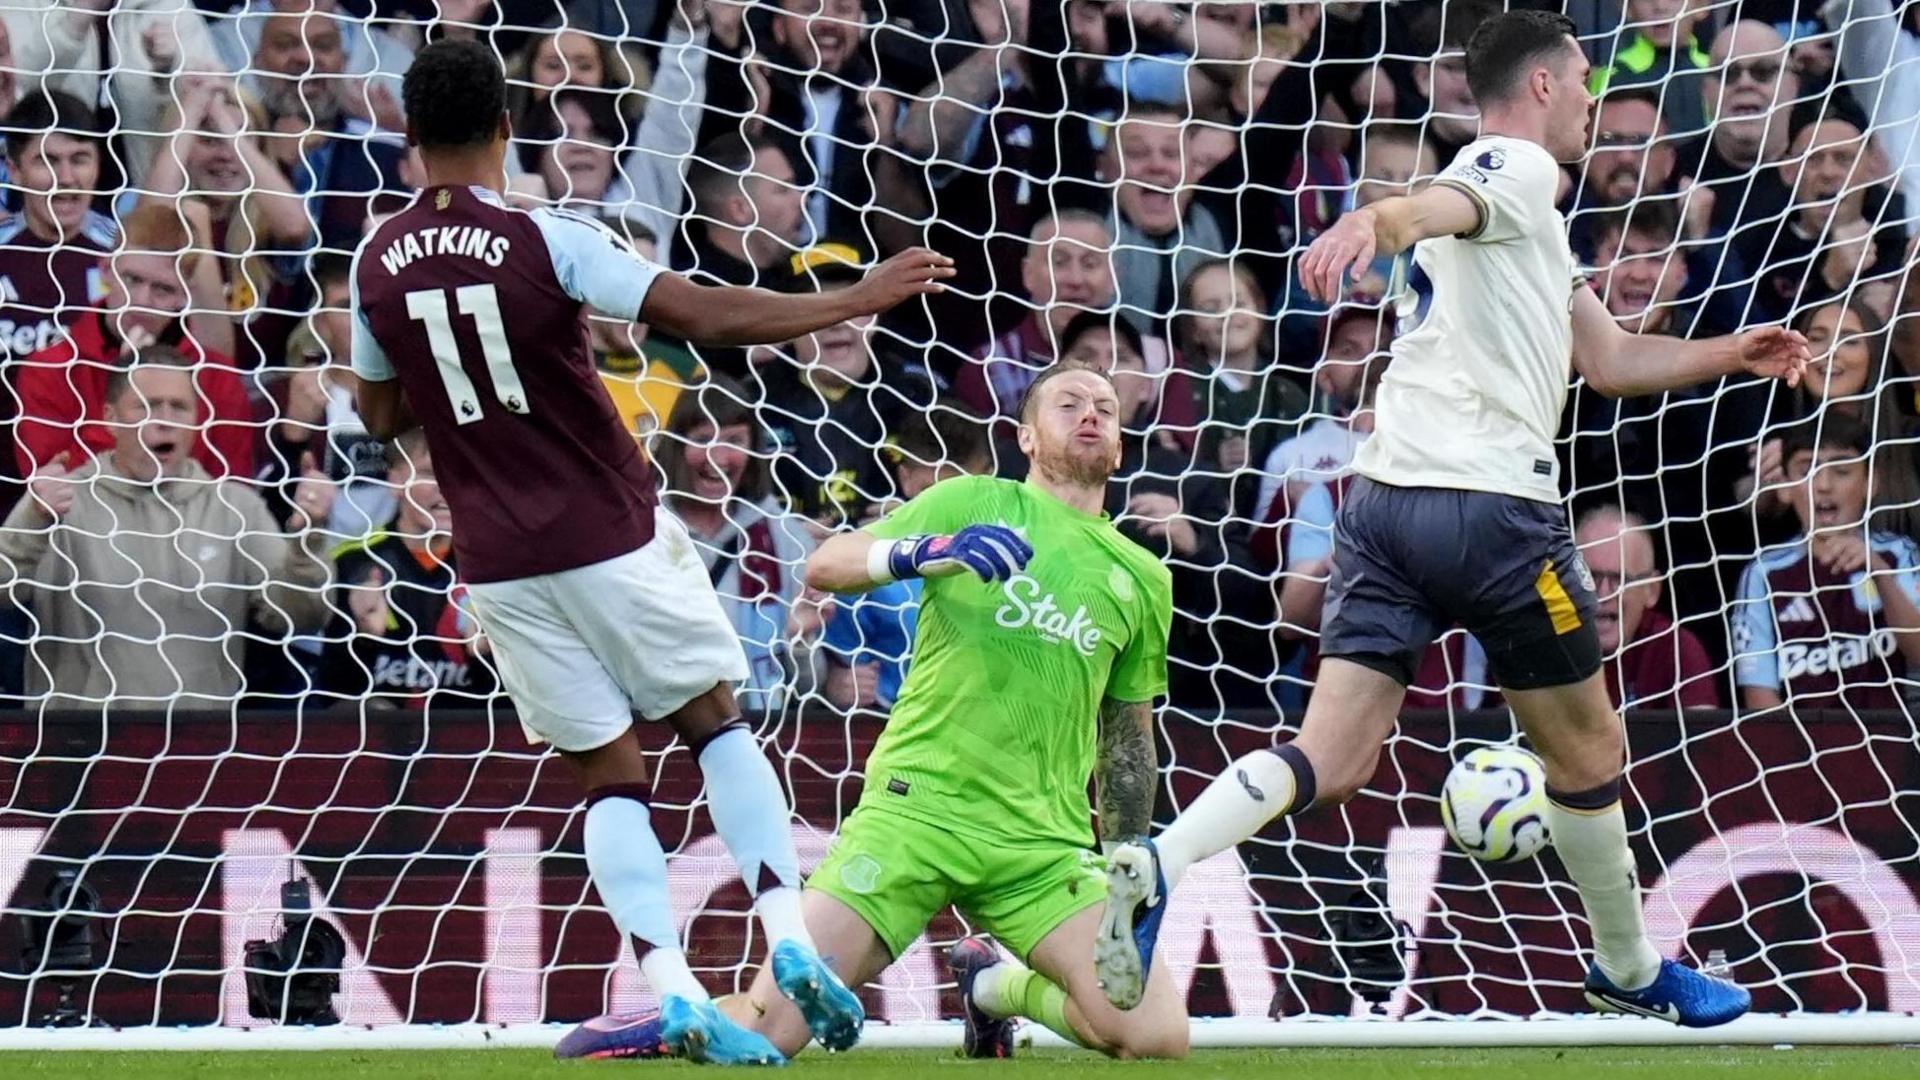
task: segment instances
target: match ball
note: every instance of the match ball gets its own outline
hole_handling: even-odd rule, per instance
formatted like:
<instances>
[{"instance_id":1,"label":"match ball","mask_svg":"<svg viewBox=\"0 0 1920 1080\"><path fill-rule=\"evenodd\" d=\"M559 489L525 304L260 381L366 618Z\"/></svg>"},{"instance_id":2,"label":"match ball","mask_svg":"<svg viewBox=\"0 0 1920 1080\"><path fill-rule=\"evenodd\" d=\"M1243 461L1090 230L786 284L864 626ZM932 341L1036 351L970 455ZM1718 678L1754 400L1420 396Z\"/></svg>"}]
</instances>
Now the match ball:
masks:
<instances>
[{"instance_id":1,"label":"match ball","mask_svg":"<svg viewBox=\"0 0 1920 1080\"><path fill-rule=\"evenodd\" d=\"M1515 747L1484 747L1470 752L1453 767L1444 784L1441 802L1441 816L1447 832L1462 850L1481 861L1505 863L1517 862L1534 856L1548 843L1546 779L1541 761L1531 753Z\"/></svg>"}]
</instances>

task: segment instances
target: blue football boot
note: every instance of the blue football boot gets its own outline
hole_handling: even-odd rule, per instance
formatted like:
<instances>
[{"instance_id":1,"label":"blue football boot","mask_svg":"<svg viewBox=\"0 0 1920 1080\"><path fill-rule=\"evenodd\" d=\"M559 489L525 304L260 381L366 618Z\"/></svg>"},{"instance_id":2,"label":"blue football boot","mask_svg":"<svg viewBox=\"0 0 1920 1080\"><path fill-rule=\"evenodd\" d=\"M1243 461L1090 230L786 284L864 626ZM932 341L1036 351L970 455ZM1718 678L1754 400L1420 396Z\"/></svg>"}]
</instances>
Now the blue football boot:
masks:
<instances>
[{"instance_id":1,"label":"blue football boot","mask_svg":"<svg viewBox=\"0 0 1920 1080\"><path fill-rule=\"evenodd\" d=\"M1150 840L1120 845L1108 856L1106 907L1098 929L1095 946L1096 978L1109 1001L1120 1010L1136 1008L1143 996L1165 908L1167 889L1154 844Z\"/></svg>"},{"instance_id":2,"label":"blue football boot","mask_svg":"<svg viewBox=\"0 0 1920 1080\"><path fill-rule=\"evenodd\" d=\"M674 1056L699 1063L722 1065L785 1065L786 1059L766 1038L733 1022L711 1001L691 1002L676 995L664 999L660 1012L662 1038Z\"/></svg>"},{"instance_id":3,"label":"blue football boot","mask_svg":"<svg viewBox=\"0 0 1920 1080\"><path fill-rule=\"evenodd\" d=\"M1749 991L1728 981L1708 975L1669 960L1662 960L1656 979L1646 988L1629 991L1618 988L1596 965L1590 969L1585 984L1585 998L1599 1011L1649 1017L1691 1028L1707 1028L1727 1023L1746 1013L1752 1004Z\"/></svg>"},{"instance_id":4,"label":"blue football boot","mask_svg":"<svg viewBox=\"0 0 1920 1080\"><path fill-rule=\"evenodd\" d=\"M773 949L770 963L780 991L793 1002L805 1019L814 1038L829 1051L845 1051L859 1040L864 1022L864 1010L858 998L811 948L792 940L784 940Z\"/></svg>"}]
</instances>

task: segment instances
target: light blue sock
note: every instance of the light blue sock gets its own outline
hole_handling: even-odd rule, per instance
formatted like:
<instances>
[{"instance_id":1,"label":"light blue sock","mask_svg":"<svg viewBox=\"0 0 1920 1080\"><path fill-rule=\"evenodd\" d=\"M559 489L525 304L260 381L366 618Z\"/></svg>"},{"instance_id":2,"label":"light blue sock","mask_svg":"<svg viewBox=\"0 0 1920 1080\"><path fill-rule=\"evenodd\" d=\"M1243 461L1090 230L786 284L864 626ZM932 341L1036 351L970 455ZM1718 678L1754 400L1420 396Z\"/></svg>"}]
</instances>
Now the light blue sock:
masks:
<instances>
[{"instance_id":1,"label":"light blue sock","mask_svg":"<svg viewBox=\"0 0 1920 1080\"><path fill-rule=\"evenodd\" d=\"M792 841L789 806L777 776L752 734L744 725L726 727L697 749L697 757L705 780L711 819L739 868L770 941L792 940L813 949L800 909L798 860Z\"/></svg>"},{"instance_id":2,"label":"light blue sock","mask_svg":"<svg viewBox=\"0 0 1920 1080\"><path fill-rule=\"evenodd\" d=\"M688 968L676 931L668 892L665 854L651 825L643 787L636 784L631 792L625 786L593 792L586 815L584 847L591 877L604 905L622 934L630 938L643 973L658 994L703 1002L709 995Z\"/></svg>"}]
</instances>

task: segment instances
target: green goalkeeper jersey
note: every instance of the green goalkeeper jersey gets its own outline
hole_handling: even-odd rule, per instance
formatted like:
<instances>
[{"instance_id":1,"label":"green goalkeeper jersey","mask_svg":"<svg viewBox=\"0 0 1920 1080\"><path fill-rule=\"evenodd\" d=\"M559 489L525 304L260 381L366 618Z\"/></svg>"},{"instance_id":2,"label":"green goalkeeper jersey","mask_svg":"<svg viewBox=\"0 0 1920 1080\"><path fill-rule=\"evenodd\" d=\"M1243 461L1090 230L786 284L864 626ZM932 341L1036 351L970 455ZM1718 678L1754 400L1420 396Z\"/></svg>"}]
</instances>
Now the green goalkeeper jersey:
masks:
<instances>
[{"instance_id":1,"label":"green goalkeeper jersey","mask_svg":"<svg viewBox=\"0 0 1920 1080\"><path fill-rule=\"evenodd\" d=\"M988 477L963 477L942 481L868 529L882 539L953 533L971 524L1004 524L1023 534L1035 552L1027 567L1004 583L985 583L970 572L926 579L910 671L867 766L862 805L907 815L956 832L1010 844L1093 844L1088 786L1095 760L1098 709L1103 696L1125 702L1150 701L1167 690L1167 650L1172 604L1170 572L1152 554L1119 534L1104 515L1085 514L1032 485Z\"/></svg>"}]
</instances>

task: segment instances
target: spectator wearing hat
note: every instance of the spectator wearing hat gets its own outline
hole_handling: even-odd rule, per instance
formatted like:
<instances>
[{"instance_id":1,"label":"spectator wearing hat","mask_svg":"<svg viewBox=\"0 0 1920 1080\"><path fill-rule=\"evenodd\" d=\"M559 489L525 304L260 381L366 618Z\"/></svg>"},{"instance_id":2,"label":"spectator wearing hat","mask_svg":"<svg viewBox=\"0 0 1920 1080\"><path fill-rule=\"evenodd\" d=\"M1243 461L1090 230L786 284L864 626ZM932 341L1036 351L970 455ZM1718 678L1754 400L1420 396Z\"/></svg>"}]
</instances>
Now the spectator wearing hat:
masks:
<instances>
[{"instance_id":1,"label":"spectator wearing hat","mask_svg":"<svg viewBox=\"0 0 1920 1080\"><path fill-rule=\"evenodd\" d=\"M852 319L793 341L776 358L758 367L763 389L757 405L758 417L778 451L774 466L774 490L790 510L832 528L864 521L873 502L896 495L886 457L888 441L905 412L928 407L941 387L923 364L898 356L884 346L887 336L870 316ZM858 284L864 272L862 254L850 245L829 242L796 253L786 262L783 289L802 292L834 290Z\"/></svg>"}]
</instances>

